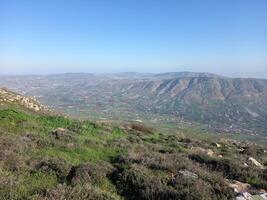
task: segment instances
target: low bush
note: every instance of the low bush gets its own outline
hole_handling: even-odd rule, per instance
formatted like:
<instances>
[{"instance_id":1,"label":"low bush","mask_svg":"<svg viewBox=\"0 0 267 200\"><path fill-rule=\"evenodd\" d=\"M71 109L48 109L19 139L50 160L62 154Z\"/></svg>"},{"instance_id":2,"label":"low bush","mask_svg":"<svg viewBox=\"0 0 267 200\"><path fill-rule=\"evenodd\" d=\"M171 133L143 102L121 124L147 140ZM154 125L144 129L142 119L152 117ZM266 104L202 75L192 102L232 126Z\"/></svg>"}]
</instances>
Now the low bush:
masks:
<instances>
[{"instance_id":1,"label":"low bush","mask_svg":"<svg viewBox=\"0 0 267 200\"><path fill-rule=\"evenodd\" d=\"M158 199L162 199L159 195L159 193L164 187L159 177L157 177L153 176L153 174L149 172L149 170L142 166L138 165L133 165L129 168L126 168L116 174L116 184L122 194L128 198L126 199L132 200L136 199L143 200Z\"/></svg>"},{"instance_id":2,"label":"low bush","mask_svg":"<svg viewBox=\"0 0 267 200\"><path fill-rule=\"evenodd\" d=\"M256 158L261 157L264 153L264 149L261 147L257 145L251 145L243 147L244 151L243 149L242 154L245 154Z\"/></svg>"},{"instance_id":3,"label":"low bush","mask_svg":"<svg viewBox=\"0 0 267 200\"><path fill-rule=\"evenodd\" d=\"M213 189L210 184L200 179L194 179L181 176L177 179L176 178L176 182L174 186L176 193L175 199L184 199L189 200L187 199L201 200L205 199L206 200L213 200L217 199L217 198Z\"/></svg>"},{"instance_id":4,"label":"low bush","mask_svg":"<svg viewBox=\"0 0 267 200\"><path fill-rule=\"evenodd\" d=\"M233 197L231 194L227 195L220 195L216 188L214 188L210 183L197 178L193 178L181 176L177 177L175 183L171 183L171 178L167 174L159 176L159 175L141 165L134 164L128 168L120 169L117 173L115 177L115 182L120 191L127 199L132 200L136 199L141 200L151 200L155 199L160 200L194 200L203 200L230 199L227 197Z\"/></svg>"},{"instance_id":5,"label":"low bush","mask_svg":"<svg viewBox=\"0 0 267 200\"><path fill-rule=\"evenodd\" d=\"M132 128L134 130L139 131L143 133L153 133L153 129L150 127L143 125L145 124L137 123L132 123L131 125L130 123L130 128Z\"/></svg>"},{"instance_id":6,"label":"low bush","mask_svg":"<svg viewBox=\"0 0 267 200\"><path fill-rule=\"evenodd\" d=\"M13 154L6 155L6 157L2 160L3 164L3 169L10 171L16 172L14 171L17 171L18 172L24 169L26 164L25 163L25 159L22 157L16 154L12 153Z\"/></svg>"},{"instance_id":7,"label":"low bush","mask_svg":"<svg viewBox=\"0 0 267 200\"><path fill-rule=\"evenodd\" d=\"M79 184L90 183L98 186L102 178L105 177L112 172L113 168L109 163L105 162L101 162L99 163L89 163L83 164L76 166L72 167L66 179L67 183L74 185Z\"/></svg>"},{"instance_id":8,"label":"low bush","mask_svg":"<svg viewBox=\"0 0 267 200\"><path fill-rule=\"evenodd\" d=\"M89 183L88 183L81 185L77 185L73 187L69 186L61 185L59 185L55 188L48 190L43 194L39 194L36 198L36 199L41 200L57 200L61 199L68 200L114 200L118 199L117 197L112 194L99 189L99 188L93 186Z\"/></svg>"},{"instance_id":9,"label":"low bush","mask_svg":"<svg viewBox=\"0 0 267 200\"><path fill-rule=\"evenodd\" d=\"M212 158L206 155L198 154L194 154L189 156L191 159L197 162L201 163L205 165L211 170L216 170L214 171L222 172L226 178L233 179L248 183L256 187L261 188L266 188L267 184L267 181L263 178L262 174L262 170L259 169L254 167L246 167L241 163L238 161L233 159L225 158L220 159L218 158Z\"/></svg>"},{"instance_id":10,"label":"low bush","mask_svg":"<svg viewBox=\"0 0 267 200\"><path fill-rule=\"evenodd\" d=\"M60 182L64 182L70 170L71 166L66 161L57 159L55 158L46 158L38 161L34 161L37 162L34 164L33 171L41 171L45 173L54 174L55 174Z\"/></svg>"}]
</instances>

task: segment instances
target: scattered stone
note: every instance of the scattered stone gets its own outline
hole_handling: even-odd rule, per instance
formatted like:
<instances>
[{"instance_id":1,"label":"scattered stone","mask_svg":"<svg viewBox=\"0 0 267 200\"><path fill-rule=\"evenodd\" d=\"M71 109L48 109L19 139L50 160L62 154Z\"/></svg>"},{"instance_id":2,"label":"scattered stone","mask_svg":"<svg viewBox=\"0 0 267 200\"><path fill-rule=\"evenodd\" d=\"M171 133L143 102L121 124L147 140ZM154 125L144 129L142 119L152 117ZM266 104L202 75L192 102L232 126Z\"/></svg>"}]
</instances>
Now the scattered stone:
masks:
<instances>
[{"instance_id":1,"label":"scattered stone","mask_svg":"<svg viewBox=\"0 0 267 200\"><path fill-rule=\"evenodd\" d=\"M205 154L211 157L215 156L214 155L214 154L213 150L209 149L205 149L201 147L192 147L191 149L193 152Z\"/></svg>"},{"instance_id":2,"label":"scattered stone","mask_svg":"<svg viewBox=\"0 0 267 200\"><path fill-rule=\"evenodd\" d=\"M238 196L234 198L236 199L234 200L267 200L267 193L263 193L254 195L251 195L251 194L247 192L245 192L238 194Z\"/></svg>"},{"instance_id":3,"label":"scattered stone","mask_svg":"<svg viewBox=\"0 0 267 200\"><path fill-rule=\"evenodd\" d=\"M267 200L267 193L264 193L259 195L263 200Z\"/></svg>"},{"instance_id":4,"label":"scattered stone","mask_svg":"<svg viewBox=\"0 0 267 200\"><path fill-rule=\"evenodd\" d=\"M217 143L212 143L212 145L218 148L222 147L221 146L221 144Z\"/></svg>"},{"instance_id":5,"label":"scattered stone","mask_svg":"<svg viewBox=\"0 0 267 200\"><path fill-rule=\"evenodd\" d=\"M252 200L252 195L250 193L246 192L240 192L242 193L238 194L239 195L235 197L235 200Z\"/></svg>"},{"instance_id":6,"label":"scattered stone","mask_svg":"<svg viewBox=\"0 0 267 200\"><path fill-rule=\"evenodd\" d=\"M207 150L207 155L212 157L213 155L214 157L214 152L210 149Z\"/></svg>"},{"instance_id":7,"label":"scattered stone","mask_svg":"<svg viewBox=\"0 0 267 200\"><path fill-rule=\"evenodd\" d=\"M248 160L250 162L256 166L262 169L266 169L265 168L262 164L252 157L249 157Z\"/></svg>"},{"instance_id":8,"label":"scattered stone","mask_svg":"<svg viewBox=\"0 0 267 200\"><path fill-rule=\"evenodd\" d=\"M46 109L46 108L33 98L31 98L24 96L18 94L2 88L0 88L0 101L3 102L15 102L28 108L37 111L45 111Z\"/></svg>"},{"instance_id":9,"label":"scattered stone","mask_svg":"<svg viewBox=\"0 0 267 200\"><path fill-rule=\"evenodd\" d=\"M178 175L182 176L186 178L190 178L197 179L198 177L198 175L194 173L187 170L180 170L178 173Z\"/></svg>"},{"instance_id":10,"label":"scattered stone","mask_svg":"<svg viewBox=\"0 0 267 200\"><path fill-rule=\"evenodd\" d=\"M247 192L251 187L251 185L247 183L244 183L239 181L226 179L225 181L228 186L234 190L234 192L239 193L243 192Z\"/></svg>"},{"instance_id":11,"label":"scattered stone","mask_svg":"<svg viewBox=\"0 0 267 200\"><path fill-rule=\"evenodd\" d=\"M239 148L238 151L242 153L242 151L243 153L245 149L243 148Z\"/></svg>"}]
</instances>

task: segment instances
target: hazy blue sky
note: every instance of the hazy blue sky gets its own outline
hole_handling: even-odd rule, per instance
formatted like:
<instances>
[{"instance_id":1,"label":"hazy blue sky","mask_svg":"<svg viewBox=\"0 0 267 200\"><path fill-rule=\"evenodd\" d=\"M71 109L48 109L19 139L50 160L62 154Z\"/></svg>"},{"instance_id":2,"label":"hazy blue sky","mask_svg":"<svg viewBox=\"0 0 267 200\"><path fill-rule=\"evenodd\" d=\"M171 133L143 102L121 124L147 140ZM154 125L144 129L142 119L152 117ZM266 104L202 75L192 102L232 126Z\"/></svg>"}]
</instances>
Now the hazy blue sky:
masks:
<instances>
[{"instance_id":1,"label":"hazy blue sky","mask_svg":"<svg viewBox=\"0 0 267 200\"><path fill-rule=\"evenodd\" d=\"M93 0L0 0L0 74L56 73L65 72L117 72L128 71L151 72L176 71L204 71L233 76L267 77L267 0Z\"/></svg>"}]
</instances>

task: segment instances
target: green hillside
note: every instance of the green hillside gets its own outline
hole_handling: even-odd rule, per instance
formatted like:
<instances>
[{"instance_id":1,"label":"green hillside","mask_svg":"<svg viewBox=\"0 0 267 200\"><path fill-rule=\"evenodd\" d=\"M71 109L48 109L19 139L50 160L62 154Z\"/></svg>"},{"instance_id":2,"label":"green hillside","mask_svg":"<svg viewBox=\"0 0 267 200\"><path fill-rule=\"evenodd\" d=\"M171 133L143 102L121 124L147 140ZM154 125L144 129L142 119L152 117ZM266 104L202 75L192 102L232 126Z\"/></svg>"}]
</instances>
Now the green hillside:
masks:
<instances>
[{"instance_id":1,"label":"green hillside","mask_svg":"<svg viewBox=\"0 0 267 200\"><path fill-rule=\"evenodd\" d=\"M0 199L119 199L129 200L134 199L146 200L151 199L231 199L237 196L237 192L246 191L256 195L267 189L267 154L265 148L251 143L243 143L228 139L211 139L187 137L187 132L182 130L174 133L164 134L160 133L156 130L141 123L132 123L116 126L110 123L102 123L76 120L52 113L32 110L21 105L17 102L8 102L2 101L0 105ZM234 183L240 186L234 191Z\"/></svg>"}]
</instances>

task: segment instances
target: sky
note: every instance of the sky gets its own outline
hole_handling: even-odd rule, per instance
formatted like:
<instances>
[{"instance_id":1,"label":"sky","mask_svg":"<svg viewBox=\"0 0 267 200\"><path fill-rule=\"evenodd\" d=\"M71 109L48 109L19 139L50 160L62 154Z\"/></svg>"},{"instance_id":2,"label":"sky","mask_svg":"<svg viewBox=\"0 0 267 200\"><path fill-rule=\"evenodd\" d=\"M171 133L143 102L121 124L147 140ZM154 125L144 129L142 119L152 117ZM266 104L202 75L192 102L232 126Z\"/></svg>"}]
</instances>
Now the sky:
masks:
<instances>
[{"instance_id":1,"label":"sky","mask_svg":"<svg viewBox=\"0 0 267 200\"><path fill-rule=\"evenodd\" d=\"M0 0L0 74L46 74L76 72L103 73L122 72L149 72L154 73L172 71L185 71L210 72L233 77L250 77L267 78L267 0L261 0L45 0L41 1L35 0Z\"/></svg>"}]
</instances>

